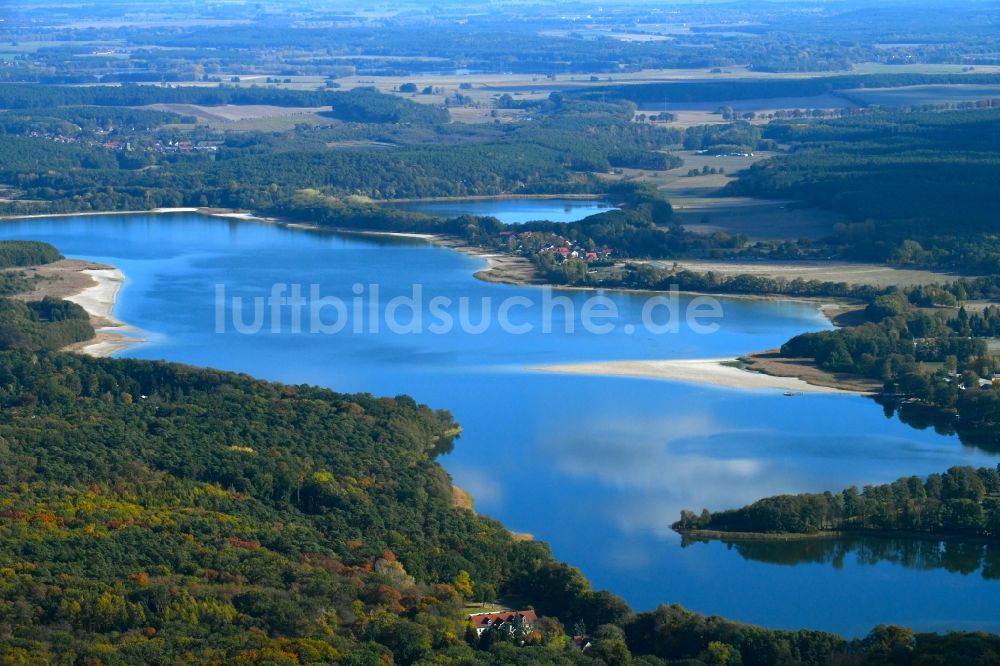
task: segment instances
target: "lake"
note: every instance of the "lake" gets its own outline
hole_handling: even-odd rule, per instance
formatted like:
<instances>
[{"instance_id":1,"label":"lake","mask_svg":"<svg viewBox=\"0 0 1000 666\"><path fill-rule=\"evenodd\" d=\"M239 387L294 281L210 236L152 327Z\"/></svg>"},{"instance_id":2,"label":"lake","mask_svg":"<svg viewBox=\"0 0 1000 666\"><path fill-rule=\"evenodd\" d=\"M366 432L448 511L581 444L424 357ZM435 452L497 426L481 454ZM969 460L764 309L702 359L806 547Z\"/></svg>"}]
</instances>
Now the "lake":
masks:
<instances>
[{"instance_id":1,"label":"lake","mask_svg":"<svg viewBox=\"0 0 1000 666\"><path fill-rule=\"evenodd\" d=\"M603 294L620 313L611 332L566 331L568 306L581 311L591 294L577 290L554 295L564 300L550 332L544 330L542 289L482 283L471 276L485 261L416 240L306 232L275 225L180 214L85 216L2 223L0 237L51 241L67 255L117 264L128 277L115 316L145 331L149 342L123 352L129 357L168 360L245 372L268 379L389 395L408 394L435 407L450 409L465 429L453 452L440 459L459 485L472 493L478 511L550 543L556 556L580 567L596 586L624 596L636 610L674 601L694 610L773 627L828 629L855 636L880 623L902 623L925 631L958 628L1000 630L1000 586L991 574L996 556L979 548L978 565L950 566L955 545L922 544L919 557L906 557L905 543L881 547L844 544L835 551L794 543L755 547L685 542L668 528L682 509L731 508L776 493L826 490L942 471L952 465L995 465L997 456L932 431L907 427L867 397L821 394L784 397L777 391L747 392L664 381L544 374L530 370L533 365L596 360L723 357L773 347L799 332L830 327L811 303L723 299L719 330L701 335L686 323L673 333L654 333L641 324L645 296L616 292ZM274 284L316 286L319 297L344 301L351 314L364 315L375 302L380 312L421 285L421 313L401 316L405 325L422 318L423 332L406 334L364 324L360 333L350 324L335 334L295 332L288 311L253 333L240 333L233 322L233 297L243 298L242 327L253 320L248 303L270 296ZM519 298L511 318L530 329L515 334L492 324L479 334L459 327L432 334L430 298L453 298L444 311L461 319L464 300L470 325ZM215 302L220 290L227 297L220 315ZM367 299L355 312L353 298Z\"/></svg>"},{"instance_id":2,"label":"lake","mask_svg":"<svg viewBox=\"0 0 1000 666\"><path fill-rule=\"evenodd\" d=\"M425 201L391 204L396 208L446 217L454 217L462 215L492 216L507 224L522 224L528 222L543 220L562 223L577 221L594 214L615 209L608 201L576 199L469 199L467 200Z\"/></svg>"}]
</instances>

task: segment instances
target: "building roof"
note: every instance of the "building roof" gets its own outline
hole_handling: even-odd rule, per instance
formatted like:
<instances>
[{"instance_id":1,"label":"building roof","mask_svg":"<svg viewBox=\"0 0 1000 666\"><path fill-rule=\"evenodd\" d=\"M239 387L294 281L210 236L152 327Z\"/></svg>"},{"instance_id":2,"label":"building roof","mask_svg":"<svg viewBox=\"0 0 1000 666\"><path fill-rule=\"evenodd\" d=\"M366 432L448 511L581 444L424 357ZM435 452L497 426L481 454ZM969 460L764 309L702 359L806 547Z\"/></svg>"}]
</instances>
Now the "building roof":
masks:
<instances>
[{"instance_id":1,"label":"building roof","mask_svg":"<svg viewBox=\"0 0 1000 666\"><path fill-rule=\"evenodd\" d=\"M500 624L507 622L512 623L519 620L528 623L533 623L538 619L534 610L524 610L522 611L505 611L501 612L470 614L469 619L474 625L481 626Z\"/></svg>"}]
</instances>

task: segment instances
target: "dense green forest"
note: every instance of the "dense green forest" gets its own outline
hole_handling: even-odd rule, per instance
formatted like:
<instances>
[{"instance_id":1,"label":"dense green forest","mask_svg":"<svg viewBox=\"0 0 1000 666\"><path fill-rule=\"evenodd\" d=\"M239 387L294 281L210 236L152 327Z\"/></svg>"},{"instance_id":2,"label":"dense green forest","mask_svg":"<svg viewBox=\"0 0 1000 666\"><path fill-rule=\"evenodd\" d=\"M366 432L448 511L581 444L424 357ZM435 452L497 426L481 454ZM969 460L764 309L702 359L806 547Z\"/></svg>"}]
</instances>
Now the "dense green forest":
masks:
<instances>
[{"instance_id":1,"label":"dense green forest","mask_svg":"<svg viewBox=\"0 0 1000 666\"><path fill-rule=\"evenodd\" d=\"M104 106L121 107L140 106L158 103L179 103L215 106L230 104L267 104L276 106L311 107L331 106L346 94L333 91L303 91L261 87L242 88L234 86L221 85L208 87L134 85L112 86L44 86L25 84L5 84L0 87L0 109L27 109L54 108L70 106Z\"/></svg>"},{"instance_id":2,"label":"dense green forest","mask_svg":"<svg viewBox=\"0 0 1000 666\"><path fill-rule=\"evenodd\" d=\"M889 484L865 486L862 490L854 487L835 493L785 495L761 499L742 509L697 514L686 510L673 528L681 531L702 530L721 532L772 534L776 533L813 534L842 531L859 532L917 532L931 535L995 539L1000 537L1000 472L993 468L954 467L942 474L933 474L926 478L906 477Z\"/></svg>"},{"instance_id":3,"label":"dense green forest","mask_svg":"<svg viewBox=\"0 0 1000 666\"><path fill-rule=\"evenodd\" d=\"M337 120L373 123L406 123L431 124L447 122L450 118L446 109L414 102L397 96L381 94L373 88L358 88L348 91L307 91L260 87L244 88L222 85L215 87L174 87L142 85L73 87L6 84L0 86L0 109L29 110L84 106L131 107L162 103L214 106L258 104L293 107L331 107L325 114Z\"/></svg>"},{"instance_id":4,"label":"dense green forest","mask_svg":"<svg viewBox=\"0 0 1000 666\"><path fill-rule=\"evenodd\" d=\"M91 339L95 332L90 322L88 313L75 303L45 297L42 301L25 303L19 300L0 298L0 348L10 349L41 350L51 350L60 349L71 344Z\"/></svg>"},{"instance_id":5,"label":"dense green forest","mask_svg":"<svg viewBox=\"0 0 1000 666\"><path fill-rule=\"evenodd\" d=\"M0 241L0 270L15 267L24 267L48 264L64 258L55 247L47 243L31 241Z\"/></svg>"}]
</instances>

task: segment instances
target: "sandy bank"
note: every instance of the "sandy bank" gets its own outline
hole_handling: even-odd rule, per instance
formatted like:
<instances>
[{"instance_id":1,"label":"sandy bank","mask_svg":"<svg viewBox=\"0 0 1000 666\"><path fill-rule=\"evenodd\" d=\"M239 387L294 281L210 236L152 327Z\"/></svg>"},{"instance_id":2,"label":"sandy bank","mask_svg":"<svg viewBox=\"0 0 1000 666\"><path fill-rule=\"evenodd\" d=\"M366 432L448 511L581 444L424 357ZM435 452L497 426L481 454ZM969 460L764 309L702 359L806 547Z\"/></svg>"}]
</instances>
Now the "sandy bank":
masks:
<instances>
[{"instance_id":1,"label":"sandy bank","mask_svg":"<svg viewBox=\"0 0 1000 666\"><path fill-rule=\"evenodd\" d=\"M67 260L48 267L41 267L37 270L46 276L39 284L44 286L27 296L34 298L54 295L77 304L90 314L90 322L96 332L94 338L68 346L65 350L97 357L109 356L117 351L145 342L142 338L126 334L126 331L136 331L114 318L113 313L118 294L125 282L125 274L115 267L75 260Z\"/></svg>"},{"instance_id":2,"label":"sandy bank","mask_svg":"<svg viewBox=\"0 0 1000 666\"><path fill-rule=\"evenodd\" d=\"M119 268L109 266L98 268L87 268L79 271L91 278L92 284L73 294L65 296L65 300L76 303L85 309L90 315L96 334L93 339L70 346L65 350L73 351L95 357L105 357L134 345L144 342L142 338L125 333L136 330L113 318L113 311L118 295L125 282L125 275Z\"/></svg>"},{"instance_id":3,"label":"sandy bank","mask_svg":"<svg viewBox=\"0 0 1000 666\"><path fill-rule=\"evenodd\" d=\"M80 272L91 277L93 284L74 294L66 296L66 300L76 303L82 307L93 317L106 324L114 321L112 315L117 296L124 283L125 277L121 270L113 267L91 268L84 269Z\"/></svg>"},{"instance_id":4,"label":"sandy bank","mask_svg":"<svg viewBox=\"0 0 1000 666\"><path fill-rule=\"evenodd\" d=\"M53 218L76 217L106 216L117 215L138 215L161 214L177 213L188 212L197 213L202 210L198 208L178 207L174 208L161 208L145 210L122 210L100 211L91 211L68 213L50 213L0 216L0 220L38 219Z\"/></svg>"},{"instance_id":5,"label":"sandy bank","mask_svg":"<svg viewBox=\"0 0 1000 666\"><path fill-rule=\"evenodd\" d=\"M815 386L869 394L876 393L882 390L883 385L876 380L853 374L828 371L819 367L813 359L803 358L788 358L780 356L780 350L775 349L748 355L741 359L746 369L753 372L778 377L799 379Z\"/></svg>"},{"instance_id":6,"label":"sandy bank","mask_svg":"<svg viewBox=\"0 0 1000 666\"><path fill-rule=\"evenodd\" d=\"M605 199L607 195L583 193L520 194L483 195L477 195L413 198L402 198L385 200L381 199L377 200L373 199L369 200L370 203L382 204L417 203L435 203L477 201L538 200L568 200L591 201Z\"/></svg>"},{"instance_id":7,"label":"sandy bank","mask_svg":"<svg viewBox=\"0 0 1000 666\"><path fill-rule=\"evenodd\" d=\"M537 366L530 369L540 372L586 375L632 377L696 383L740 390L777 390L794 393L860 393L860 391L811 384L796 377L782 377L744 370L737 366L738 358L717 358L711 359L613 361L543 366Z\"/></svg>"},{"instance_id":8,"label":"sandy bank","mask_svg":"<svg viewBox=\"0 0 1000 666\"><path fill-rule=\"evenodd\" d=\"M98 357L103 357L144 341L141 337L134 335L137 331L114 318L113 311L118 294L125 281L123 272L112 266L90 261L74 259L65 259L50 264L20 269L33 283L32 290L19 294L14 297L26 301L36 301L48 297L63 299L76 303L87 311L96 334L93 339L68 346L64 351L72 351Z\"/></svg>"}]
</instances>

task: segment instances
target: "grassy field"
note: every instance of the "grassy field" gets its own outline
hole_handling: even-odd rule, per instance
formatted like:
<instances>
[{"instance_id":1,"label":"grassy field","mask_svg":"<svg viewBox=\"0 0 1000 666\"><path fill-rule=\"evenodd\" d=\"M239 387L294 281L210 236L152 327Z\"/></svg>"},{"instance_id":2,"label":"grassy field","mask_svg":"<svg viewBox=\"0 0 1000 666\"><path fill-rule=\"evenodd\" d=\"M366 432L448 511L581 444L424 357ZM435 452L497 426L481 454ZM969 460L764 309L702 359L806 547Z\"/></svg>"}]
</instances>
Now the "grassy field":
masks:
<instances>
[{"instance_id":1,"label":"grassy field","mask_svg":"<svg viewBox=\"0 0 1000 666\"><path fill-rule=\"evenodd\" d=\"M472 100L470 106L450 109L453 117L458 122L474 123L515 120L524 116L524 110L494 110L494 100L505 92L518 100L543 99L554 91L565 91L597 86L667 82L806 78L851 73L846 72L773 73L753 71L742 65L714 72L709 68L677 69L651 69L610 76L606 73L559 75L551 78L539 74L428 73L404 76L350 76L335 80L342 91L361 87L373 87L383 92L396 94L420 103L441 105L458 93ZM666 110L679 115L675 125L684 127L699 124L724 122L714 112L719 106L730 106L737 110L770 113L780 110L805 109L836 109L854 106L851 102L835 95L827 94L814 96L698 103L646 104L639 111L648 113ZM858 91L859 95L871 95L865 102L897 105L985 98L1000 95L1000 87L985 90L980 86L922 86L910 89L880 91L876 90ZM267 83L268 75L242 75L236 83L230 74L220 74L226 85L250 86L263 85L299 90L314 90L324 88L327 78L320 76L277 76L279 83ZM863 65L855 68L852 73L906 72L946 73L961 72L961 65L937 65L901 66ZM435 91L431 94L399 93L399 87L411 82L421 90L429 86ZM177 85L216 86L215 82L185 82ZM976 73L1000 71L1000 67L976 67ZM440 65L439 59L427 58L428 70ZM981 93L961 92L962 88L978 88ZM887 101L879 101L884 91ZM891 99L898 91L900 100Z\"/></svg>"},{"instance_id":2,"label":"grassy field","mask_svg":"<svg viewBox=\"0 0 1000 666\"><path fill-rule=\"evenodd\" d=\"M737 111L745 112L772 113L778 110L807 109L837 109L856 106L854 104L842 98L832 94L825 94L802 97L766 98L707 102L647 103L640 106L640 111L647 112L667 111L672 112L690 112L694 111L711 112L726 105Z\"/></svg>"},{"instance_id":3,"label":"grassy field","mask_svg":"<svg viewBox=\"0 0 1000 666\"><path fill-rule=\"evenodd\" d=\"M953 85L932 85L885 89L881 88L863 89L845 91L853 97L867 104L886 106L908 106L915 105L970 102L1000 97L1000 86L951 84Z\"/></svg>"},{"instance_id":4,"label":"grassy field","mask_svg":"<svg viewBox=\"0 0 1000 666\"><path fill-rule=\"evenodd\" d=\"M755 199L746 197L721 197L716 195L741 170L755 163L775 156L770 152L758 152L752 157L716 157L708 155L698 155L692 151L674 151L684 159L684 166L667 171L653 171L626 169L614 176L601 176L609 180L632 180L649 183L661 191L673 206L678 221L690 231L707 234L721 231L731 234L741 234L752 240L815 239L830 235L835 224L845 219L839 214L813 208L799 208L789 201ZM688 176L688 170L695 169L700 170L705 166L725 170L724 174Z\"/></svg>"},{"instance_id":5,"label":"grassy field","mask_svg":"<svg viewBox=\"0 0 1000 666\"><path fill-rule=\"evenodd\" d=\"M843 220L837 213L811 208L796 208L783 201L767 201L745 198L708 199L701 204L690 204L677 212L677 217L685 228L696 233L709 234L722 231L731 235L741 234L751 240L780 240L819 239L830 235L834 225Z\"/></svg>"},{"instance_id":6,"label":"grassy field","mask_svg":"<svg viewBox=\"0 0 1000 666\"><path fill-rule=\"evenodd\" d=\"M903 65L875 63L859 63L853 67L853 73L862 74L905 73L936 74L949 74L962 73L967 65L959 64L911 64ZM1000 72L1000 66L982 65L976 65L973 73L995 73ZM883 45L884 50L891 50L891 45Z\"/></svg>"},{"instance_id":7,"label":"grassy field","mask_svg":"<svg viewBox=\"0 0 1000 666\"><path fill-rule=\"evenodd\" d=\"M533 74L433 73L405 76L353 76L336 79L341 91L361 87L374 87L380 91L399 95L420 103L440 105L457 93L472 99L472 106L451 109L452 117L459 122L475 123L513 120L524 116L526 112L517 110L499 110L493 115L495 99L506 92L518 100L544 99L553 92L613 84L638 84L673 81L801 78L832 75L832 72L799 73L773 73L755 72L744 66L737 66L713 73L711 68L677 69L651 69L610 76L606 73L585 73L560 75L550 78L543 75ZM277 76L282 82L267 84L267 75L243 75L238 82L231 82L231 74L220 74L225 84L238 86L269 85L287 89L312 90L324 87L326 78L318 76ZM748 104L767 111L782 108L832 108L845 105L844 100L822 98L797 98L793 100L740 101L740 108ZM685 117L677 122L682 125L721 122L721 118L710 113L723 104L715 103L704 105L681 105L677 110ZM429 86L436 91L432 94L399 93L399 87L406 83L415 83L420 91ZM206 82L184 82L177 85L214 86L219 84ZM428 69L433 69L437 62L428 57ZM468 84L472 88L462 89L461 84Z\"/></svg>"},{"instance_id":8,"label":"grassy field","mask_svg":"<svg viewBox=\"0 0 1000 666\"><path fill-rule=\"evenodd\" d=\"M291 129L299 122L331 124L336 121L316 114L329 108L325 107L301 108L264 105L246 105L204 106L189 104L153 104L146 107L152 109L177 113L183 115L195 116L200 124L207 124L211 127L221 129L275 131Z\"/></svg>"},{"instance_id":9,"label":"grassy field","mask_svg":"<svg viewBox=\"0 0 1000 666\"><path fill-rule=\"evenodd\" d=\"M847 262L778 262L683 260L677 262L671 260L648 262L662 268L670 268L676 264L679 268L703 273L710 271L720 275L734 275L747 274L775 278L815 280L881 287L895 286L899 287L950 282L960 277L949 273L891 267L878 265Z\"/></svg>"}]
</instances>

